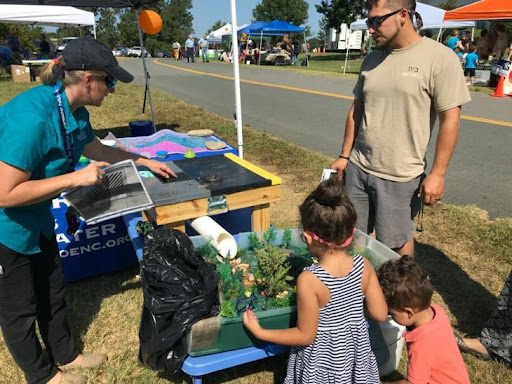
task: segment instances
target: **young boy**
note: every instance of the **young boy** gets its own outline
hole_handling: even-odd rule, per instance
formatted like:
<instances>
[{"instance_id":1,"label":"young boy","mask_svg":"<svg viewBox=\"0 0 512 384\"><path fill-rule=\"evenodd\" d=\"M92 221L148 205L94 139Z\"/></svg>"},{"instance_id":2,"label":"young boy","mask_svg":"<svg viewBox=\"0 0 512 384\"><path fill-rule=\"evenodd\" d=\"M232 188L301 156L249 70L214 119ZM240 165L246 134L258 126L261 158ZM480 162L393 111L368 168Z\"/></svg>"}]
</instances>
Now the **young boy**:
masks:
<instances>
[{"instance_id":1,"label":"young boy","mask_svg":"<svg viewBox=\"0 0 512 384\"><path fill-rule=\"evenodd\" d=\"M408 356L407 376L405 380L396 381L395 384L423 383L436 384L469 384L470 380L461 355L457 346L450 322L442 308L431 302L433 290L425 270L408 256L404 256L400 259L387 261L379 270L378 277L388 305L389 313L395 322L407 327L405 338L407 344Z\"/></svg>"},{"instance_id":2,"label":"young boy","mask_svg":"<svg viewBox=\"0 0 512 384\"><path fill-rule=\"evenodd\" d=\"M476 52L476 45L472 44L471 43L469 47L470 53L466 54L465 60L464 75L470 79L470 85L473 86L474 84L474 79L476 67L479 63L478 59L479 59L478 55Z\"/></svg>"}]
</instances>

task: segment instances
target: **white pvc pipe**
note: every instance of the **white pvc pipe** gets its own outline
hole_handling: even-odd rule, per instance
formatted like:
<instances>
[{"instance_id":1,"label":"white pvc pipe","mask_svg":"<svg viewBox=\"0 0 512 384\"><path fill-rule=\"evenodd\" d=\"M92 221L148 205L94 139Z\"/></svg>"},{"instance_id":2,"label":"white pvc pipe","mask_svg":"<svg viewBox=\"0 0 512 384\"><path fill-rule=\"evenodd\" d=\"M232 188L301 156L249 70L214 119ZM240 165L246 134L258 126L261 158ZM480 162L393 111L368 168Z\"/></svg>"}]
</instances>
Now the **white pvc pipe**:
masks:
<instances>
[{"instance_id":1,"label":"white pvc pipe","mask_svg":"<svg viewBox=\"0 0 512 384\"><path fill-rule=\"evenodd\" d=\"M194 220L190 223L191 227L201 235L207 238L210 240L210 244L217 250L222 257L233 259L237 253L237 245L232 235L210 217L208 216L203 216Z\"/></svg>"},{"instance_id":2,"label":"white pvc pipe","mask_svg":"<svg viewBox=\"0 0 512 384\"><path fill-rule=\"evenodd\" d=\"M237 141L238 147L239 157L243 159L243 143L242 120L241 98L240 85L239 62L238 40L237 35L236 1L237 0L230 0L231 9L232 29L232 43L233 53L232 57L233 63L234 80L235 94L236 122L237 132Z\"/></svg>"},{"instance_id":3,"label":"white pvc pipe","mask_svg":"<svg viewBox=\"0 0 512 384\"><path fill-rule=\"evenodd\" d=\"M146 65L145 54L146 53L143 42L142 35L139 18L139 13L138 9L135 9L137 23L139 38L141 49L141 54L143 65L145 79L147 94L148 92L148 98L150 106L151 118L153 125L153 131L156 132L155 119L150 88L149 78Z\"/></svg>"}]
</instances>

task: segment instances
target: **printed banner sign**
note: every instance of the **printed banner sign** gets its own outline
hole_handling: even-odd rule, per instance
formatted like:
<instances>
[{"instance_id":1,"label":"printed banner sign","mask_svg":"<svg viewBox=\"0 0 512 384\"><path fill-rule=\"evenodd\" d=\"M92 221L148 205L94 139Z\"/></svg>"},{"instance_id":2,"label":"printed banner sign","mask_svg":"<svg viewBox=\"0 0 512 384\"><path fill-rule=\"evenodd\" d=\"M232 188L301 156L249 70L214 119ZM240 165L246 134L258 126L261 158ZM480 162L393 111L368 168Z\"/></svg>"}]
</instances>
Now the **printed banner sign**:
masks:
<instances>
[{"instance_id":1,"label":"printed banner sign","mask_svg":"<svg viewBox=\"0 0 512 384\"><path fill-rule=\"evenodd\" d=\"M55 218L55 230L66 282L74 281L100 274L117 271L138 263L136 255L122 218L120 217L96 224L88 225L78 217L79 227L75 234L71 236L66 233L67 223L65 215L69 204L60 196L52 201L52 213Z\"/></svg>"},{"instance_id":2,"label":"printed banner sign","mask_svg":"<svg viewBox=\"0 0 512 384\"><path fill-rule=\"evenodd\" d=\"M508 73L510 68L511 63L512 62L504 59L493 59L491 62L491 67L490 69L491 73L501 76L507 76Z\"/></svg>"}]
</instances>

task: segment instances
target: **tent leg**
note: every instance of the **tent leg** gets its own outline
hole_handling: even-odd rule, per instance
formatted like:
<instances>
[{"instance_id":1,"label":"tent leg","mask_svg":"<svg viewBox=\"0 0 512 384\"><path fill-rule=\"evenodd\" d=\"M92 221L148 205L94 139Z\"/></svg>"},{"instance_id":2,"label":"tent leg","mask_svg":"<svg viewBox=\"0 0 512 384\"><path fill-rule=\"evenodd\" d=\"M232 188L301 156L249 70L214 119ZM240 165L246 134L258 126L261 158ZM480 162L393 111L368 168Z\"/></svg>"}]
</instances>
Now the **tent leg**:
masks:
<instances>
[{"instance_id":1,"label":"tent leg","mask_svg":"<svg viewBox=\"0 0 512 384\"><path fill-rule=\"evenodd\" d=\"M261 55L262 41L263 31L261 31L260 40L259 54L258 57L258 65L262 64L261 63Z\"/></svg>"},{"instance_id":2,"label":"tent leg","mask_svg":"<svg viewBox=\"0 0 512 384\"><path fill-rule=\"evenodd\" d=\"M235 116L237 131L237 141L238 147L239 157L243 159L243 143L242 120L241 97L240 86L240 82L238 50L237 25L236 12L236 0L230 0L231 15L232 21L232 44L233 56L232 54L233 62L234 79L235 95L235 105L236 111Z\"/></svg>"},{"instance_id":3,"label":"tent leg","mask_svg":"<svg viewBox=\"0 0 512 384\"><path fill-rule=\"evenodd\" d=\"M148 97L149 101L151 114L151 118L153 125L153 131L156 132L155 119L154 112L151 95L149 81L150 77L146 65L145 54L146 52L143 43L142 34L139 19L139 13L138 9L135 9L139 38L141 49L141 54L144 72L146 87ZM143 114L144 112L144 105L143 107ZM145 105L145 100L144 103Z\"/></svg>"}]
</instances>

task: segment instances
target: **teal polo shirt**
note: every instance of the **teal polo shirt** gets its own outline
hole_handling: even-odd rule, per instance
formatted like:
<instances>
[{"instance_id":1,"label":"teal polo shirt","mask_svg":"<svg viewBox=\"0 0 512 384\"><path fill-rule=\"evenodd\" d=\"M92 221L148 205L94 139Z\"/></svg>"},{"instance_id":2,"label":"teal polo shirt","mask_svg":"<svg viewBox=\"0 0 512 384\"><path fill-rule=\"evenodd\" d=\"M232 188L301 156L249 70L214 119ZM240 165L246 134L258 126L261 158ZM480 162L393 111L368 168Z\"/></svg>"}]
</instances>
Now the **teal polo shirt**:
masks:
<instances>
[{"instance_id":1,"label":"teal polo shirt","mask_svg":"<svg viewBox=\"0 0 512 384\"><path fill-rule=\"evenodd\" d=\"M22 93L0 107L0 161L31 173L31 180L46 179L67 173L69 169L61 128L61 122L57 102L51 86L42 85ZM50 239L54 234L55 220L51 212L51 199L28 206L8 208L0 208L0 243L13 250L23 254L32 254L40 252L39 239L41 234ZM67 132L70 138L74 163L77 163L86 144L91 142L94 138L88 112L83 106L71 113L64 88L59 83L67 124Z\"/></svg>"}]
</instances>

